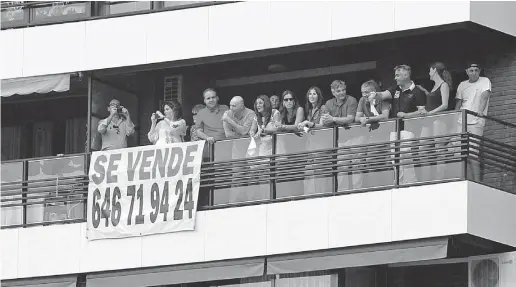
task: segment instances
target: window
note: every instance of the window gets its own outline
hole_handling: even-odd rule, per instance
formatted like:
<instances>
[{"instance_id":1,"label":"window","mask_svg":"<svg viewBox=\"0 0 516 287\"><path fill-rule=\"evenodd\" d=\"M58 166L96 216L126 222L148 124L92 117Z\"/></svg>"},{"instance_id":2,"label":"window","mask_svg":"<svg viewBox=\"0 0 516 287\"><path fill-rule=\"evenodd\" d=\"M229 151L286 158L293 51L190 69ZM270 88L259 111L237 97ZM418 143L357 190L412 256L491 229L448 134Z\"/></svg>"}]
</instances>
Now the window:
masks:
<instances>
[{"instance_id":1,"label":"window","mask_svg":"<svg viewBox=\"0 0 516 287\"><path fill-rule=\"evenodd\" d=\"M31 22L38 23L51 22L63 20L73 20L82 19L90 16L90 4L85 2L75 2L63 1L61 2L53 2L49 4L45 3L40 5L34 6L31 9Z\"/></svg>"},{"instance_id":2,"label":"window","mask_svg":"<svg viewBox=\"0 0 516 287\"><path fill-rule=\"evenodd\" d=\"M23 1L8 1L2 2L1 13L1 24L2 28L7 28L25 24L28 24L28 10L23 5Z\"/></svg>"},{"instance_id":3,"label":"window","mask_svg":"<svg viewBox=\"0 0 516 287\"><path fill-rule=\"evenodd\" d=\"M114 1L112 2L98 2L98 6L97 9L98 15L112 15L128 13L133 12L151 10L152 8L152 1Z\"/></svg>"}]
</instances>

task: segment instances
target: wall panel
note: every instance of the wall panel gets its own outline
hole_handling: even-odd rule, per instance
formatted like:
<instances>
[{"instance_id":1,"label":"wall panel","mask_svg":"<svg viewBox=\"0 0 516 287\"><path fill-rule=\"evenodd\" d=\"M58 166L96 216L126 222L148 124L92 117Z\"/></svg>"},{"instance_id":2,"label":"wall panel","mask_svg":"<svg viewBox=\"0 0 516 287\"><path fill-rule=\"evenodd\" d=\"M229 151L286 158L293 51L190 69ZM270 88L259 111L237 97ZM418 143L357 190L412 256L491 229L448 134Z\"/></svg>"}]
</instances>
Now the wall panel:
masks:
<instances>
[{"instance_id":1,"label":"wall panel","mask_svg":"<svg viewBox=\"0 0 516 287\"><path fill-rule=\"evenodd\" d=\"M463 181L459 182L411 187L400 189L394 189L392 193L392 241L415 239L465 233L467 232L467 182Z\"/></svg>"},{"instance_id":2,"label":"wall panel","mask_svg":"<svg viewBox=\"0 0 516 287\"><path fill-rule=\"evenodd\" d=\"M5 79L21 77L23 76L23 57L24 39L24 35L25 29L13 29L9 30L2 30L0 33L0 42L3 45L0 45L1 53L1 71L0 78Z\"/></svg>"},{"instance_id":3,"label":"wall panel","mask_svg":"<svg viewBox=\"0 0 516 287\"><path fill-rule=\"evenodd\" d=\"M212 6L209 9L209 51L210 55L217 55L265 49L270 47L270 40L269 36L270 32L270 2L241 2L240 3Z\"/></svg>"},{"instance_id":4,"label":"wall panel","mask_svg":"<svg viewBox=\"0 0 516 287\"><path fill-rule=\"evenodd\" d=\"M114 18L91 21L86 21L86 69L89 70L106 68L124 66L138 65L146 63L146 43L147 39L146 34L148 15L138 15L134 16Z\"/></svg>"},{"instance_id":5,"label":"wall panel","mask_svg":"<svg viewBox=\"0 0 516 287\"><path fill-rule=\"evenodd\" d=\"M69 224L63 225L42 226L19 229L18 260L18 277L30 277L47 276L61 274L77 273L79 269L81 258L80 249L81 251L80 237L83 224ZM104 255L109 258L109 253Z\"/></svg>"},{"instance_id":6,"label":"wall panel","mask_svg":"<svg viewBox=\"0 0 516 287\"><path fill-rule=\"evenodd\" d=\"M55 25L26 28L24 32L24 45L23 53L24 57L23 64L23 76L25 77L46 74L53 74L67 72L72 72L85 70L85 22L80 22L76 23L70 23L63 25Z\"/></svg>"},{"instance_id":7,"label":"wall panel","mask_svg":"<svg viewBox=\"0 0 516 287\"><path fill-rule=\"evenodd\" d=\"M18 253L19 245L19 229L7 229L3 230L0 230L0 278L14 278L18 277Z\"/></svg>"},{"instance_id":8,"label":"wall panel","mask_svg":"<svg viewBox=\"0 0 516 287\"><path fill-rule=\"evenodd\" d=\"M146 30L147 35L146 48L146 59L147 63L151 63L208 56L209 25L209 7L203 7L194 9L188 9L151 14L148 14Z\"/></svg>"}]
</instances>

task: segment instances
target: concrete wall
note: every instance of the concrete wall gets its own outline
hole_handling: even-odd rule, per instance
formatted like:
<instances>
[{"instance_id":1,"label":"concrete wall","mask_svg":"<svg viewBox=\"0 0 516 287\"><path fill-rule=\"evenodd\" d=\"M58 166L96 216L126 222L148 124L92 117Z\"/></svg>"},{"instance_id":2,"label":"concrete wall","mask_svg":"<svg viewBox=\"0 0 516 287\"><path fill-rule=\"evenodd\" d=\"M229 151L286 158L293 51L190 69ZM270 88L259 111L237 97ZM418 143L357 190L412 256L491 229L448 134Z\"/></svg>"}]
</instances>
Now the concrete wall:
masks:
<instances>
[{"instance_id":1,"label":"concrete wall","mask_svg":"<svg viewBox=\"0 0 516 287\"><path fill-rule=\"evenodd\" d=\"M45 276L72 273L79 273L219 260L371 244L466 233L471 230L473 234L514 246L514 235L508 231L516 223L505 214L516 209L515 196L502 194L489 199L490 206L503 205L505 211L491 213L488 221L474 222L485 209L481 204L492 192L484 186L475 186L471 192L467 182L457 182L340 196L199 212L195 231L164 234L123 239L88 241L86 237L86 224L57 225L26 228L1 230L0 261L2 267L0 276L5 279ZM489 222L497 222L496 228L489 228Z\"/></svg>"},{"instance_id":2,"label":"concrete wall","mask_svg":"<svg viewBox=\"0 0 516 287\"><path fill-rule=\"evenodd\" d=\"M338 2L285 2L268 1L264 2L244 2L124 17L8 30L1 30L0 35L2 45L2 66L0 78L10 78L128 66L259 50L370 35L466 21L470 20L470 3L461 1L439 2L439 6L432 2L407 2L401 1L373 2L354 1ZM373 20L364 21L364 15Z\"/></svg>"}]
</instances>

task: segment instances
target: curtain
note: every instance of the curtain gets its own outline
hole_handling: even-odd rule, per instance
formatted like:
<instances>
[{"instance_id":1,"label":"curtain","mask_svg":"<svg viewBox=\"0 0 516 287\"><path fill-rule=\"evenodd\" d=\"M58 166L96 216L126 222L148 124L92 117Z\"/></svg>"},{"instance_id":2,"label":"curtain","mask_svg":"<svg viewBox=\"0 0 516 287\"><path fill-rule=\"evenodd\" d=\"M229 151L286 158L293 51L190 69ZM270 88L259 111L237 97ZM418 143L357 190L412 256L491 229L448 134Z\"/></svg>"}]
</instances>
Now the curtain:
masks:
<instances>
[{"instance_id":1,"label":"curtain","mask_svg":"<svg viewBox=\"0 0 516 287\"><path fill-rule=\"evenodd\" d=\"M52 148L53 126L53 122L34 122L33 135L34 142L33 151L33 157L37 157L52 156Z\"/></svg>"},{"instance_id":2,"label":"curtain","mask_svg":"<svg viewBox=\"0 0 516 287\"><path fill-rule=\"evenodd\" d=\"M22 126L12 126L8 127L1 127L1 161L19 159L21 158L21 140Z\"/></svg>"},{"instance_id":3,"label":"curtain","mask_svg":"<svg viewBox=\"0 0 516 287\"><path fill-rule=\"evenodd\" d=\"M87 139L86 133L87 133L87 117L81 117L79 118L66 119L65 150L65 154L81 153L85 151L85 146Z\"/></svg>"}]
</instances>

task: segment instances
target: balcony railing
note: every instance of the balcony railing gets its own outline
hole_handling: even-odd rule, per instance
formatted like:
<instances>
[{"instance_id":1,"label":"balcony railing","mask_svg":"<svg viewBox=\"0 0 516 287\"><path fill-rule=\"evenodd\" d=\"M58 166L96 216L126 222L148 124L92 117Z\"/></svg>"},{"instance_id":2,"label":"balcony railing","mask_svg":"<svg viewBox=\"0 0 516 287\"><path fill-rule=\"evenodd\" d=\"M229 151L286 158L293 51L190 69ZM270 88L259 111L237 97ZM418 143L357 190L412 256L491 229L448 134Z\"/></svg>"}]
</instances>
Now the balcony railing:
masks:
<instances>
[{"instance_id":1,"label":"balcony railing","mask_svg":"<svg viewBox=\"0 0 516 287\"><path fill-rule=\"evenodd\" d=\"M184 9L228 3L233 2L221 1L40 1L2 1L1 6L1 29L24 27L37 25L52 24L95 19L143 14L180 9Z\"/></svg>"},{"instance_id":2,"label":"balcony railing","mask_svg":"<svg viewBox=\"0 0 516 287\"><path fill-rule=\"evenodd\" d=\"M304 133L280 133L260 139L256 150L248 150L250 138L244 138L220 141L209 147L210 160L202 164L199 209L208 209L257 204L289 200L377 190L467 179L512 193L516 193L516 125L483 116L485 127L483 136L468 133L466 124L475 114L463 112L449 112L437 115L407 119L394 119L363 127L359 125L319 129ZM2 191L1 200L3 227L16 227L42 224L84 221L88 182L87 173L89 155L84 154L64 157L6 162L2 163Z\"/></svg>"}]
</instances>

